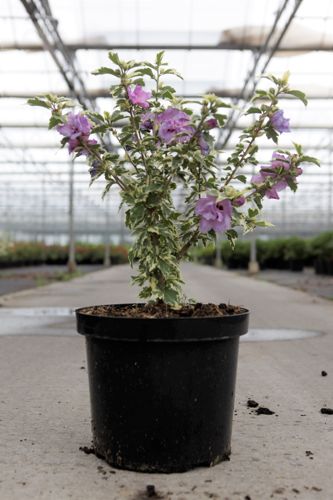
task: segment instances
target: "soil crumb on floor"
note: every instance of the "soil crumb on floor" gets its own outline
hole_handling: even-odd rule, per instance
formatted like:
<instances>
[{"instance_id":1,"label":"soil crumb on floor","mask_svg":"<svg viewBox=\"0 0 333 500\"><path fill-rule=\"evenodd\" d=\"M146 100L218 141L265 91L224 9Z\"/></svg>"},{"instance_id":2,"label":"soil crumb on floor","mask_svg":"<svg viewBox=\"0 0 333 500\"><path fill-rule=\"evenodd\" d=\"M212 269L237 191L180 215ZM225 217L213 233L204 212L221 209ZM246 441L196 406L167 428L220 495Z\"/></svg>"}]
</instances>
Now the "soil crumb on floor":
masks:
<instances>
[{"instance_id":1,"label":"soil crumb on floor","mask_svg":"<svg viewBox=\"0 0 333 500\"><path fill-rule=\"evenodd\" d=\"M95 454L95 451L93 447L81 446L83 447L79 447L79 450L84 452L84 453L89 455L90 454Z\"/></svg>"},{"instance_id":2,"label":"soil crumb on floor","mask_svg":"<svg viewBox=\"0 0 333 500\"><path fill-rule=\"evenodd\" d=\"M146 493L147 497L156 497L157 495L155 488L155 486L153 485L147 485L146 488Z\"/></svg>"},{"instance_id":3,"label":"soil crumb on floor","mask_svg":"<svg viewBox=\"0 0 333 500\"><path fill-rule=\"evenodd\" d=\"M320 412L323 414L332 415L333 415L333 409L329 408L321 408Z\"/></svg>"},{"instance_id":4,"label":"soil crumb on floor","mask_svg":"<svg viewBox=\"0 0 333 500\"><path fill-rule=\"evenodd\" d=\"M276 413L270 409L265 407L259 406L256 410L256 414L259 415L272 415Z\"/></svg>"},{"instance_id":5,"label":"soil crumb on floor","mask_svg":"<svg viewBox=\"0 0 333 500\"><path fill-rule=\"evenodd\" d=\"M248 399L247 403L247 407L250 408L256 408L259 406L259 402L258 404L255 400L251 399Z\"/></svg>"}]
</instances>

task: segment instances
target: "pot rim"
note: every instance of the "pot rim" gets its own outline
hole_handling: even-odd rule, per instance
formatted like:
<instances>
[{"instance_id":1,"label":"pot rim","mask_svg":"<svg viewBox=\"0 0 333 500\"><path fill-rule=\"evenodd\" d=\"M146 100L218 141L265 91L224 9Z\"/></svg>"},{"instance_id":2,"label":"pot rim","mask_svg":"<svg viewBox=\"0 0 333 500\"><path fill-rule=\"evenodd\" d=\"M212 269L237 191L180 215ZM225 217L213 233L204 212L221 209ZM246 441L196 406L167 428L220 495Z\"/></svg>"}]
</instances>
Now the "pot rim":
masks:
<instances>
[{"instance_id":1,"label":"pot rim","mask_svg":"<svg viewBox=\"0 0 333 500\"><path fill-rule=\"evenodd\" d=\"M94 306L84 306L86 307L76 309L77 332L88 337L93 337L116 341L172 342L197 341L205 341L224 340L230 338L236 338L247 333L249 320L249 310L245 308L241 308L241 312L233 315L216 316L196 317L141 318L109 316L101 316L84 312ZM125 305L136 305L139 303L129 303L125 304L113 304L118 306Z\"/></svg>"}]
</instances>

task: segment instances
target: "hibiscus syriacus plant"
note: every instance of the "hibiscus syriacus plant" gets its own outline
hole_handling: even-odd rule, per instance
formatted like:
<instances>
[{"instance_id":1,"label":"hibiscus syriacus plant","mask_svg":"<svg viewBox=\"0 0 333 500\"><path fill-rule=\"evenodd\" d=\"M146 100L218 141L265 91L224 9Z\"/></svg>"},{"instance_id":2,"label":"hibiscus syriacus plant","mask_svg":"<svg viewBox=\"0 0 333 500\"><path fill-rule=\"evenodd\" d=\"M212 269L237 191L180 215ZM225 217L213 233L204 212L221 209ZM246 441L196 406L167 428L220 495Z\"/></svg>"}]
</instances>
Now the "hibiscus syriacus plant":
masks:
<instances>
[{"instance_id":1,"label":"hibiscus syriacus plant","mask_svg":"<svg viewBox=\"0 0 333 500\"><path fill-rule=\"evenodd\" d=\"M110 92L115 101L114 109L100 113L87 110L69 111L74 105L68 99L51 95L29 99L30 104L48 108L51 112L49 127L54 128L63 136L61 144L68 147L68 152L77 156L86 155L92 181L104 176L106 182L105 193L115 184L119 187L123 204L126 208L126 224L134 236L134 242L130 252L130 263L137 263L138 271L133 280L141 287L140 298L156 301L160 300L175 307L184 302L179 264L189 257L192 248L215 238L216 232L224 233L233 245L239 231L246 232L269 224L259 218L263 198L279 199L279 192L286 188L297 190L297 177L302 174L301 164L305 162L319 163L316 159L304 155L300 145L294 144L295 151L276 150L266 164L259 165L256 156L258 151L257 138L265 136L277 145L280 134L290 132L289 121L279 107L279 97L288 95L299 99L306 105L306 97L301 91L289 89L287 73L280 78L266 76L272 85L269 89L256 91L245 114L254 116L252 125L244 129L231 155L227 158L214 142L214 131L216 136L227 120L226 109L231 107L213 94L204 95L200 100L190 100L177 97L173 88L163 81L169 75L181 76L163 61L163 52L158 53L154 62L122 61L116 53L110 51L109 56L113 66L99 68L94 74L115 76L117 83L111 86ZM181 188L184 195L184 209L180 209L172 193ZM242 167L258 165L258 173L249 178L243 174Z\"/></svg>"}]
</instances>

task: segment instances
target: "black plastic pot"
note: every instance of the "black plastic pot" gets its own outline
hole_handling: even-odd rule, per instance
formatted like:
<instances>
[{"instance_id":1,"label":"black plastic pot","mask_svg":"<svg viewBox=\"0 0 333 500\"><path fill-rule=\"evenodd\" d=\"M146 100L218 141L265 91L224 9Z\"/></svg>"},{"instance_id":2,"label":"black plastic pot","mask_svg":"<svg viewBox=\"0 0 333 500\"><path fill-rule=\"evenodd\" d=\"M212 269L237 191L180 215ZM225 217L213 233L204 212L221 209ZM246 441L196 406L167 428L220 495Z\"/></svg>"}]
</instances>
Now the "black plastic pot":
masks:
<instances>
[{"instance_id":1,"label":"black plastic pot","mask_svg":"<svg viewBox=\"0 0 333 500\"><path fill-rule=\"evenodd\" d=\"M302 272L304 268L304 261L302 260L290 260L289 263L289 269L294 272Z\"/></svg>"},{"instance_id":2,"label":"black plastic pot","mask_svg":"<svg viewBox=\"0 0 333 500\"><path fill-rule=\"evenodd\" d=\"M92 417L93 443L96 454L115 467L138 471L153 472L182 472L198 466L212 466L228 458L231 451L231 435L239 337L247 332L249 315L245 308L240 314L230 316L203 318L189 318L141 319L95 316L87 313L89 308L76 310L78 332L86 336Z\"/></svg>"}]
</instances>

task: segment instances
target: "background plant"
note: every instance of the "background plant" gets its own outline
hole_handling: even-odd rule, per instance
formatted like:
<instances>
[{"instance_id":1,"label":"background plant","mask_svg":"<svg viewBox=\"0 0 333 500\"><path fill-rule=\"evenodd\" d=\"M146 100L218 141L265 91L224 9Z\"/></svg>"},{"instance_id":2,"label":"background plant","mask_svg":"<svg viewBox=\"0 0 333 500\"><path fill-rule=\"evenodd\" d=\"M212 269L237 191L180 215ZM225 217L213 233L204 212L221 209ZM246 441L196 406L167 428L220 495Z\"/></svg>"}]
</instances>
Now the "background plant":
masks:
<instances>
[{"instance_id":1,"label":"background plant","mask_svg":"<svg viewBox=\"0 0 333 500\"><path fill-rule=\"evenodd\" d=\"M304 155L301 146L296 144L293 152L277 150L248 182L241 169L248 164L257 165L258 138L265 136L276 144L280 134L290 130L289 121L278 106L279 98L286 94L296 97L306 104L306 97L302 92L288 88L288 73L279 78L268 76L271 86L268 90L257 90L246 113L254 117L253 124L244 130L232 153L221 168L216 159L220 152L215 147L211 130L223 127L227 117L225 110L230 106L214 95L204 95L201 100L188 100L177 97L173 88L164 81L168 75L181 76L163 61L163 52L158 53L154 62L122 61L115 52L109 52L112 67L102 67L94 73L100 75L109 74L118 79L118 83L109 89L116 102L114 110L101 113L88 111L73 113L66 110L74 105L65 98L49 95L28 100L30 104L51 109L50 128L55 128L63 137L61 144L76 156L85 155L89 164L92 181L103 175L106 181L105 194L114 184L119 186L123 203L126 207L126 224L136 239L128 257L131 263L137 261L138 273L133 279L141 288L140 297L144 299L161 300L174 306L184 301L180 271L180 262L189 257L191 247L214 240L216 232L224 232L231 243L235 242L239 230L246 232L269 224L259 218L263 197L279 199L279 192L288 187L294 191L297 187L297 178L302 172L300 165L304 162L318 163L316 159ZM183 186L185 194L185 209L180 211L174 203L173 194L179 185ZM120 150L109 150L102 139L110 134L120 146ZM99 139L92 139L91 134L98 134Z\"/></svg>"}]
</instances>

